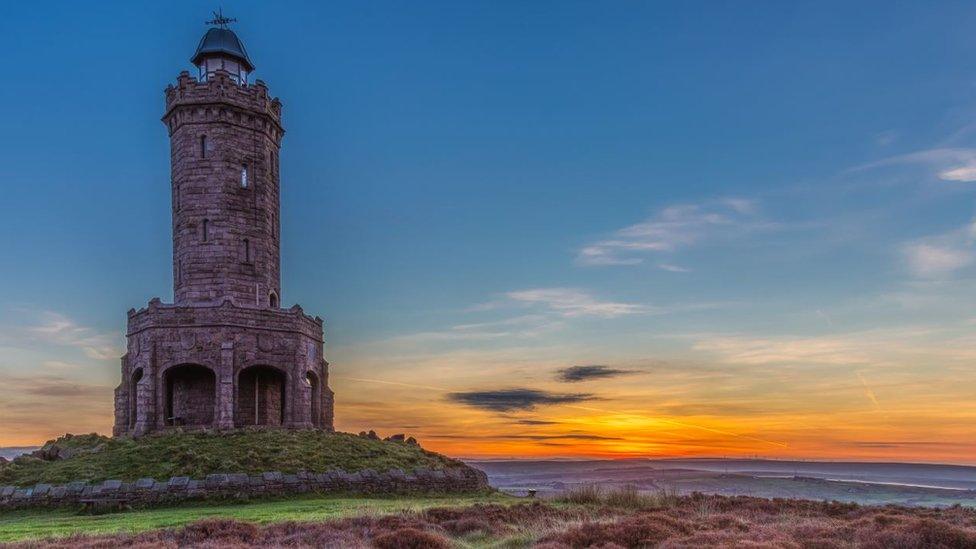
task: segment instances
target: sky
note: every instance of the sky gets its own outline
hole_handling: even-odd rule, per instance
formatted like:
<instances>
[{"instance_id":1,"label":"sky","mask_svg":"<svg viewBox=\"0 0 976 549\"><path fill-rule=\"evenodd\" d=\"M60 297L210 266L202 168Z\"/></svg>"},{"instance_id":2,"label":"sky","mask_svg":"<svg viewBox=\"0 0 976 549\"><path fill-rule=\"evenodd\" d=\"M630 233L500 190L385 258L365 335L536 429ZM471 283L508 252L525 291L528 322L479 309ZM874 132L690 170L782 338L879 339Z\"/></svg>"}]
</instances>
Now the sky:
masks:
<instances>
[{"instance_id":1,"label":"sky","mask_svg":"<svg viewBox=\"0 0 976 549\"><path fill-rule=\"evenodd\" d=\"M326 318L326 346L339 430L412 434L428 449L476 458L724 456L973 463L976 457L976 5L960 2L520 2L234 2L222 4L263 79L283 103L286 133L281 150L282 302ZM0 7L0 120L4 137L0 160L0 446L34 445L65 432L111 432L113 388L119 383L126 314L156 296L172 300L168 137L162 124L163 90L189 63L212 5L185 1L3 3Z\"/></svg>"}]
</instances>

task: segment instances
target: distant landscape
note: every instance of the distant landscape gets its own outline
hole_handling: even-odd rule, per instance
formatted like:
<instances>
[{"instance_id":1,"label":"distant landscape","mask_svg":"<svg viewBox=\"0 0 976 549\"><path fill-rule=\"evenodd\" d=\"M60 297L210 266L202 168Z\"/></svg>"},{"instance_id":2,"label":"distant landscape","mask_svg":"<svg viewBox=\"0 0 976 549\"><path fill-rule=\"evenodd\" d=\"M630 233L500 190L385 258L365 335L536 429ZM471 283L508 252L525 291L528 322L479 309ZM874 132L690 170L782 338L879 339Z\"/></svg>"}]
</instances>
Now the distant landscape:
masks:
<instances>
[{"instance_id":1,"label":"distant landscape","mask_svg":"<svg viewBox=\"0 0 976 549\"><path fill-rule=\"evenodd\" d=\"M891 463L784 461L744 459L657 459L651 460L529 461L469 461L472 465L486 472L493 487L518 495L532 489L543 496L556 494L581 485L598 485L610 488L631 485L646 491L675 491L681 494L700 492L708 494L753 496L768 498L796 498L872 504L895 504L917 506L945 506L957 504L976 508L976 467L953 465Z\"/></svg>"}]
</instances>

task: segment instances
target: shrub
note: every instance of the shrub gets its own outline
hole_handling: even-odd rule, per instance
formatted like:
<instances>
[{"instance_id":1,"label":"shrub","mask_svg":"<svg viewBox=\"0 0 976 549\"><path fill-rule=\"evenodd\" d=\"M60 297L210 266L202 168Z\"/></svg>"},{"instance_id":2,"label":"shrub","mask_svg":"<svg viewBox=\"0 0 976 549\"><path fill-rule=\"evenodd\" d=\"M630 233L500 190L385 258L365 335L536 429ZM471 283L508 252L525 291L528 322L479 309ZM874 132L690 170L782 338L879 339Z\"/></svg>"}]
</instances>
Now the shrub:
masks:
<instances>
[{"instance_id":1,"label":"shrub","mask_svg":"<svg viewBox=\"0 0 976 549\"><path fill-rule=\"evenodd\" d=\"M599 504L603 502L603 490L599 485L591 484L583 484L575 487L562 493L556 500L559 501L576 504Z\"/></svg>"},{"instance_id":2,"label":"shrub","mask_svg":"<svg viewBox=\"0 0 976 549\"><path fill-rule=\"evenodd\" d=\"M404 528L379 535L373 539L373 544L379 549L450 549L451 545L450 541L443 537L434 533L414 528Z\"/></svg>"}]
</instances>

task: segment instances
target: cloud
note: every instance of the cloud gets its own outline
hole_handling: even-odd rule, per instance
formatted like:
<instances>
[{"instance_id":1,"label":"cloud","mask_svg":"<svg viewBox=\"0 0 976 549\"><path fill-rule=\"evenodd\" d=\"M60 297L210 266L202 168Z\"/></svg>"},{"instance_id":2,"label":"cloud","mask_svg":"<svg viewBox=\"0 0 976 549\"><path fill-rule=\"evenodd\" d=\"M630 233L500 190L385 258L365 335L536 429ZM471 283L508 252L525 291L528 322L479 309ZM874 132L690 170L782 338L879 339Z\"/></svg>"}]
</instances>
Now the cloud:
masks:
<instances>
[{"instance_id":1,"label":"cloud","mask_svg":"<svg viewBox=\"0 0 976 549\"><path fill-rule=\"evenodd\" d=\"M906 245L903 249L908 268L915 276L923 278L941 278L972 263L974 258L972 251L948 246L941 246L933 244L918 243Z\"/></svg>"},{"instance_id":2,"label":"cloud","mask_svg":"<svg viewBox=\"0 0 976 549\"><path fill-rule=\"evenodd\" d=\"M502 434L493 435L453 435L449 434L441 435L431 435L430 438L456 439L473 440L530 440L534 441L557 440L603 440L612 441L626 440L622 437L607 436L584 433L550 434Z\"/></svg>"},{"instance_id":3,"label":"cloud","mask_svg":"<svg viewBox=\"0 0 976 549\"><path fill-rule=\"evenodd\" d=\"M559 424L559 422L547 420L527 419L520 419L514 422L523 425L552 425Z\"/></svg>"},{"instance_id":4,"label":"cloud","mask_svg":"<svg viewBox=\"0 0 976 549\"><path fill-rule=\"evenodd\" d=\"M641 305L629 303L599 300L583 290L572 288L539 288L509 292L505 296L514 301L526 304L537 304L542 305L564 317L570 318L592 316L603 318L613 318L621 316L648 312L648 308Z\"/></svg>"},{"instance_id":5,"label":"cloud","mask_svg":"<svg viewBox=\"0 0 976 549\"><path fill-rule=\"evenodd\" d=\"M941 171L938 175L940 179L949 181L970 182L976 181L976 165L968 165Z\"/></svg>"},{"instance_id":6,"label":"cloud","mask_svg":"<svg viewBox=\"0 0 976 549\"><path fill-rule=\"evenodd\" d=\"M25 376L13 376L1 375L0 380L6 392L10 392L20 395L27 395L62 398L79 397L104 398L111 393L111 387L76 382L57 375L42 375L29 377Z\"/></svg>"},{"instance_id":7,"label":"cloud","mask_svg":"<svg viewBox=\"0 0 976 549\"><path fill-rule=\"evenodd\" d=\"M973 263L976 258L973 247L976 234L976 224L970 223L962 228L939 235L913 241L902 246L902 252L908 269L916 278L944 278Z\"/></svg>"},{"instance_id":8,"label":"cloud","mask_svg":"<svg viewBox=\"0 0 976 549\"><path fill-rule=\"evenodd\" d=\"M587 381L593 379L597 379L615 377L636 373L632 370L618 369L603 365L580 365L562 369L558 371L558 379L567 382L574 382Z\"/></svg>"},{"instance_id":9,"label":"cloud","mask_svg":"<svg viewBox=\"0 0 976 549\"><path fill-rule=\"evenodd\" d=\"M596 399L595 395L584 393L559 393L523 388L512 388L508 389L449 393L448 399L455 402L482 409L499 412L508 412L522 410L532 410L541 405L569 404L587 401Z\"/></svg>"},{"instance_id":10,"label":"cloud","mask_svg":"<svg viewBox=\"0 0 976 549\"><path fill-rule=\"evenodd\" d=\"M854 167L849 170L854 172L899 165L921 165L929 167L939 179L946 181L967 182L976 181L976 149L966 148L934 148L890 157Z\"/></svg>"},{"instance_id":11,"label":"cloud","mask_svg":"<svg viewBox=\"0 0 976 549\"><path fill-rule=\"evenodd\" d=\"M691 272L691 269L672 264L664 263L659 263L657 266L659 269L670 272L683 273Z\"/></svg>"},{"instance_id":12,"label":"cloud","mask_svg":"<svg viewBox=\"0 0 976 549\"><path fill-rule=\"evenodd\" d=\"M680 205L668 207L646 220L617 230L609 237L584 246L577 254L576 263L587 266L633 265L643 263L645 254L672 252L706 240L739 232L775 226L756 220L757 206L755 201L738 198L727 198L702 204ZM665 264L661 268L683 272L681 267Z\"/></svg>"},{"instance_id":13,"label":"cloud","mask_svg":"<svg viewBox=\"0 0 976 549\"><path fill-rule=\"evenodd\" d=\"M40 323L27 328L27 332L34 338L48 343L79 348L90 358L102 360L119 358L122 353L118 345L118 335L97 333L94 329L80 325L64 315L54 312L46 312L42 314Z\"/></svg>"}]
</instances>

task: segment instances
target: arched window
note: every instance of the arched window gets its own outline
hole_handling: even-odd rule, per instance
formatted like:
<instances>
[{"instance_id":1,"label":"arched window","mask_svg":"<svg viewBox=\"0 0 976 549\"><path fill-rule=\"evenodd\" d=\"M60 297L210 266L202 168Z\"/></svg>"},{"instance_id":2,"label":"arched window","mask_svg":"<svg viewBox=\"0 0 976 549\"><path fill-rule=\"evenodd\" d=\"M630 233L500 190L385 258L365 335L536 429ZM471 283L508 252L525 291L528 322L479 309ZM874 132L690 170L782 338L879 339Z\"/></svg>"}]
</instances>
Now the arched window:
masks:
<instances>
[{"instance_id":1,"label":"arched window","mask_svg":"<svg viewBox=\"0 0 976 549\"><path fill-rule=\"evenodd\" d=\"M200 154L201 158L206 158L207 146L207 139L206 135L200 135Z\"/></svg>"},{"instance_id":2,"label":"arched window","mask_svg":"<svg viewBox=\"0 0 976 549\"><path fill-rule=\"evenodd\" d=\"M269 304L271 308L278 308L278 297L276 293L272 291L269 295Z\"/></svg>"},{"instance_id":3,"label":"arched window","mask_svg":"<svg viewBox=\"0 0 976 549\"><path fill-rule=\"evenodd\" d=\"M250 241L246 237L243 241L244 249L244 260L247 264L251 262L251 254Z\"/></svg>"},{"instance_id":4,"label":"arched window","mask_svg":"<svg viewBox=\"0 0 976 549\"><path fill-rule=\"evenodd\" d=\"M241 170L241 175L240 184L242 188L248 188L248 165L244 164Z\"/></svg>"},{"instance_id":5,"label":"arched window","mask_svg":"<svg viewBox=\"0 0 976 549\"><path fill-rule=\"evenodd\" d=\"M202 223L202 241L207 243L209 235L209 219L204 219Z\"/></svg>"}]
</instances>

